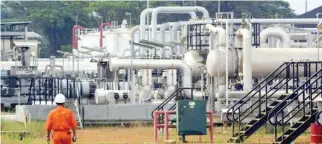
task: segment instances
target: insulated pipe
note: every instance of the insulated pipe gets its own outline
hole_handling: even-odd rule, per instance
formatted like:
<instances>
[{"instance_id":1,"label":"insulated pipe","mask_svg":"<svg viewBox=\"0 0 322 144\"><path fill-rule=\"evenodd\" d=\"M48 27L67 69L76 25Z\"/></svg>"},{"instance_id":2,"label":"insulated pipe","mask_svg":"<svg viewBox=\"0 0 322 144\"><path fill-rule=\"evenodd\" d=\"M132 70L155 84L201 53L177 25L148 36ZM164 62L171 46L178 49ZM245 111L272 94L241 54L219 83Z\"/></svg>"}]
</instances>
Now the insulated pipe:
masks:
<instances>
[{"instance_id":1,"label":"insulated pipe","mask_svg":"<svg viewBox=\"0 0 322 144\"><path fill-rule=\"evenodd\" d=\"M196 6L194 7L159 7L154 9L152 13L151 26L152 24L152 40L155 40L156 38L156 34L157 28L156 30L157 20L157 15L160 13L164 12L179 13L179 12L182 13L194 11L198 11L203 13L203 17L205 18L209 18L209 12L203 7Z\"/></svg>"},{"instance_id":2,"label":"insulated pipe","mask_svg":"<svg viewBox=\"0 0 322 144\"><path fill-rule=\"evenodd\" d=\"M143 30L146 24L146 18L149 13L152 13L155 8L148 8L144 10L143 10L140 15L140 39L145 39L145 30ZM196 13L192 11L187 11L189 12L174 12L177 13L186 13L190 14L190 15L192 19L196 19L197 18ZM168 12L163 12L166 13Z\"/></svg>"},{"instance_id":3,"label":"insulated pipe","mask_svg":"<svg viewBox=\"0 0 322 144\"><path fill-rule=\"evenodd\" d=\"M225 30L221 27L214 27L214 26L210 24L206 24L206 26L205 27L209 29L211 31L212 39L215 39L216 41L216 45L219 46L214 48L217 48L222 49L222 51L225 47L226 43L226 35ZM211 44L213 45L212 41Z\"/></svg>"},{"instance_id":4,"label":"insulated pipe","mask_svg":"<svg viewBox=\"0 0 322 144\"><path fill-rule=\"evenodd\" d=\"M100 46L99 44L100 48L103 48L103 29L105 26L109 26L112 24L108 23L102 23L100 26L99 31L100 29L100 39L99 37L100 43L99 42Z\"/></svg>"},{"instance_id":5,"label":"insulated pipe","mask_svg":"<svg viewBox=\"0 0 322 144\"><path fill-rule=\"evenodd\" d=\"M182 23L180 22L175 22L177 23L173 23L173 25L171 29L171 36L172 34L170 41L178 41L177 35L178 31L178 30L182 25ZM181 47L176 47L180 49L177 50L177 54L182 54L183 53L181 49Z\"/></svg>"},{"instance_id":6,"label":"insulated pipe","mask_svg":"<svg viewBox=\"0 0 322 144\"><path fill-rule=\"evenodd\" d=\"M130 34L131 48L131 56L134 57L135 55L134 48L134 44L133 43L135 40L135 34L138 30L139 31L140 26L138 25L130 29L129 34ZM124 52L123 55L124 57Z\"/></svg>"},{"instance_id":7,"label":"insulated pipe","mask_svg":"<svg viewBox=\"0 0 322 144\"><path fill-rule=\"evenodd\" d=\"M170 28L169 25L169 23L166 23L162 24L162 25L160 29L161 35L161 42L164 43L165 41L165 33L166 29ZM165 48L163 48L161 54L162 52L162 58L165 58Z\"/></svg>"},{"instance_id":8,"label":"insulated pipe","mask_svg":"<svg viewBox=\"0 0 322 144\"><path fill-rule=\"evenodd\" d=\"M188 88L192 88L192 73L190 68L184 61L180 60L156 60L136 59L132 59L132 62L131 61L131 59L123 59L111 58L110 60L110 64L109 66L111 71L115 71L119 69L127 69L131 68L131 63L133 68L134 69L146 69L147 67L150 69L173 69L171 68L179 69L183 72L182 77L183 87ZM190 90L184 90L184 92L187 96L191 96L191 94Z\"/></svg>"},{"instance_id":9,"label":"insulated pipe","mask_svg":"<svg viewBox=\"0 0 322 144\"><path fill-rule=\"evenodd\" d=\"M268 28L267 28L261 31L260 35L260 39L261 45L260 43L261 48L268 48L268 43L267 45L266 41L268 37L272 37L279 38L281 41L284 48L285 48L289 47L290 43L290 39L289 35L285 32L285 30L279 27L270 27Z\"/></svg>"},{"instance_id":10,"label":"insulated pipe","mask_svg":"<svg viewBox=\"0 0 322 144\"><path fill-rule=\"evenodd\" d=\"M244 91L247 92L251 91L252 87L252 56L251 47L252 49L251 41L252 35L251 37L251 32L247 29L239 29L236 33L237 36L241 36L243 39L243 75L244 87Z\"/></svg>"},{"instance_id":11,"label":"insulated pipe","mask_svg":"<svg viewBox=\"0 0 322 144\"><path fill-rule=\"evenodd\" d=\"M321 18L313 18L299 19L295 18L297 19L255 19L245 20L251 23L269 24L319 24L320 20L321 22L322 20ZM233 19L232 21L228 21L236 24L241 24L243 21L243 19ZM227 21L224 19L217 19L219 20L215 20L215 22L220 22L224 23Z\"/></svg>"},{"instance_id":12,"label":"insulated pipe","mask_svg":"<svg viewBox=\"0 0 322 144\"><path fill-rule=\"evenodd\" d=\"M74 26L72 30L72 48L75 49L77 48L77 44L76 31L79 29L83 30L84 31L85 31L84 27L78 25L74 25Z\"/></svg>"}]
</instances>

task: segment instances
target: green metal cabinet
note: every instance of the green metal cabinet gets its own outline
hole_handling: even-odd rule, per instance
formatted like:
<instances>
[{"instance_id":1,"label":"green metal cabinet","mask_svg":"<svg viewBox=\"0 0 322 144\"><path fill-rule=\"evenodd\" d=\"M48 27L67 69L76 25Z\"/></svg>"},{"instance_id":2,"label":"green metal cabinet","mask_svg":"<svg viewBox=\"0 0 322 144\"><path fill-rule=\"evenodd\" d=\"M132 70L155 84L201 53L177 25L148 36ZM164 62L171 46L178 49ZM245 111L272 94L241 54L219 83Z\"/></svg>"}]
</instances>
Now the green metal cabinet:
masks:
<instances>
[{"instance_id":1,"label":"green metal cabinet","mask_svg":"<svg viewBox=\"0 0 322 144\"><path fill-rule=\"evenodd\" d=\"M207 101L205 100L178 100L176 105L177 105L176 111L177 121L177 129L178 135L182 135L184 138L184 135L206 135L207 131L206 111L206 107Z\"/></svg>"}]
</instances>

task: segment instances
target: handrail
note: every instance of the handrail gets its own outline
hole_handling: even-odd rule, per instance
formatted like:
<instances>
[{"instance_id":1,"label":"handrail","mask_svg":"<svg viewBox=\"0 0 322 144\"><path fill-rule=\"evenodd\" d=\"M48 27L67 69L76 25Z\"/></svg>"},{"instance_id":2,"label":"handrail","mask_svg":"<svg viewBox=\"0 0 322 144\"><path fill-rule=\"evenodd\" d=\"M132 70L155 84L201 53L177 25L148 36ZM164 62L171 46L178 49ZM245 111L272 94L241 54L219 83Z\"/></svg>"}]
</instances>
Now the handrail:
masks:
<instances>
[{"instance_id":1,"label":"handrail","mask_svg":"<svg viewBox=\"0 0 322 144\"><path fill-rule=\"evenodd\" d=\"M266 77L263 81L258 84L250 91L243 97L232 106L232 107L227 110L229 111L227 112L232 111L233 118L235 121L234 117L234 113L239 109L248 101L252 98L259 92L269 83L273 81L275 77L281 74L286 68L290 66L292 62L285 62L280 66L273 72ZM228 114L226 116L229 121L233 121L234 120L230 119ZM262 87L260 86L266 82L264 86ZM283 66L284 67L282 70L280 70ZM250 96L248 95L253 94ZM285 68L284 65L285 65L286 65ZM277 72L279 73L275 74ZM259 89L256 88L260 87L259 88ZM237 106L236 108L234 107ZM281 71L279 72L277 71Z\"/></svg>"},{"instance_id":2,"label":"handrail","mask_svg":"<svg viewBox=\"0 0 322 144\"><path fill-rule=\"evenodd\" d=\"M286 107L286 106L290 105L290 103L286 104L284 104L284 101L290 99L290 101L292 101L296 99L300 95L304 93L306 89L304 88L307 87L305 88L309 87L306 85L311 84L309 85L310 87L318 78L312 82L309 80L311 80L316 77L318 73L322 72L322 69L321 69L314 74L300 86L294 91L286 97L284 98L283 102L280 103L274 107L268 115L269 116L271 116L273 114L275 115L277 107L278 108L279 108L278 110L280 111ZM273 123L270 118L269 120L270 124L274 125L277 123ZM299 93L298 93L301 89L302 91ZM283 104L284 106L280 108L280 106L282 106ZM290 97L293 97L291 100Z\"/></svg>"},{"instance_id":3,"label":"handrail","mask_svg":"<svg viewBox=\"0 0 322 144\"><path fill-rule=\"evenodd\" d=\"M322 69L321 69L317 72L306 81L302 86L304 87L306 86L305 90L304 90L293 97L290 101L294 101L296 99L302 94L304 93L306 89L311 88L312 85L318 81L316 80L322 80ZM302 100L302 102L295 106L295 108L300 109L298 111L302 110L307 104L305 104L305 100L308 100L306 99L311 98L312 100L318 96L318 95L322 93L321 92L317 94L314 98L312 98L312 90L309 95L310 95L310 97L306 97L306 98ZM275 117L275 121L277 121L278 114L279 114L284 111L285 108L291 104L292 103L288 103L286 104L276 112ZM310 82L310 80L314 78L318 74L320 73L321 75L316 78L313 82ZM314 92L313 93L314 93L318 90L322 88L322 85L320 85L318 89L317 87ZM286 118L290 113L294 111L296 109L292 109L290 112L285 115ZM303 102L303 106L304 105L302 108L298 108L300 107ZM289 122L290 119L287 120L289 121L285 121L285 123ZM284 119L283 115L282 117L282 121ZM279 125L282 125L279 122L278 120ZM305 85L310 84L307 86ZM294 117L293 115L292 117Z\"/></svg>"},{"instance_id":4,"label":"handrail","mask_svg":"<svg viewBox=\"0 0 322 144\"><path fill-rule=\"evenodd\" d=\"M177 97L177 95L181 92L186 89L190 89L191 91L191 97L193 97L193 89L195 88L179 88L177 89L167 98L158 106L152 111L151 115L154 120L153 113L153 112L158 110L163 109L163 107L167 104L175 97Z\"/></svg>"},{"instance_id":5,"label":"handrail","mask_svg":"<svg viewBox=\"0 0 322 144\"><path fill-rule=\"evenodd\" d=\"M281 82L285 80L284 79L287 79L285 78L282 80L278 83L271 89L262 97L260 98L264 98L267 94L273 90L276 90L271 94L269 94L271 95L266 97L269 98L274 94L285 85L292 79L289 79L284 82L284 84L283 82L279 88L276 88L276 86L280 85ZM261 101L262 102L258 104L257 107L254 108L248 113L251 113L252 112L258 107L262 105L261 104L265 103L265 101ZM243 118L241 118L239 122L242 123L240 122L247 118L248 115L244 116ZM253 107L255 104L256 103L260 101L261 100L258 100L255 102L254 103L252 106L249 107ZM239 115L241 115L245 113L248 109L243 113Z\"/></svg>"},{"instance_id":6,"label":"handrail","mask_svg":"<svg viewBox=\"0 0 322 144\"><path fill-rule=\"evenodd\" d=\"M235 115L237 111L241 109L241 107L254 97L255 95L259 93L265 88L267 88L267 85L284 72L286 72L286 78L293 79L298 78L299 66L303 65L304 71L304 73L307 73L307 68L310 76L310 72L311 64L316 64L316 67L315 67L317 70L317 64L322 62L317 62L314 61L310 62L286 62L284 63L280 66L273 72L269 75L261 82L258 84L249 92L242 98L238 101L232 106L228 109L228 112L232 111L232 120L229 115L226 115L227 119L230 121L237 121L237 118L235 118ZM267 95L268 91L266 89L266 93L261 97L261 94L258 99L262 99L263 98ZM291 68L293 68L293 73L291 72ZM286 93L288 90L288 88L286 88ZM258 104L256 108L260 106ZM293 84L294 86L294 81ZM295 72L296 70L296 74ZM263 87L262 85L263 83Z\"/></svg>"}]
</instances>

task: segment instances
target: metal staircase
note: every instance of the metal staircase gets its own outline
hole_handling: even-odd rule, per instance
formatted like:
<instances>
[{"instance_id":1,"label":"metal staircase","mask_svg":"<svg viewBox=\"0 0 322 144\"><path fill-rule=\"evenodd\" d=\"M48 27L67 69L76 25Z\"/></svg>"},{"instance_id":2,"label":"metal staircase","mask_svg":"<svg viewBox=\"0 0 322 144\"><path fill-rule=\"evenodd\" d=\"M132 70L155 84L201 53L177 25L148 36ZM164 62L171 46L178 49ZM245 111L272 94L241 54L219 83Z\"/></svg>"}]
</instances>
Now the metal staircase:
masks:
<instances>
[{"instance_id":1,"label":"metal staircase","mask_svg":"<svg viewBox=\"0 0 322 144\"><path fill-rule=\"evenodd\" d=\"M264 124L265 124L270 117L268 115L273 109L277 107L281 107L286 104L286 101L293 98L295 96L292 92L299 87L299 77L310 77L310 75L318 70L317 65L322 63L316 62L285 62L256 86L242 98L234 104L228 111L227 118L232 124L232 131L233 135L228 141L228 143L242 143ZM247 118L253 117L251 116L256 116L247 123ZM271 84L276 80L279 80L275 84ZM231 116L229 115L231 112Z\"/></svg>"},{"instance_id":2,"label":"metal staircase","mask_svg":"<svg viewBox=\"0 0 322 144\"><path fill-rule=\"evenodd\" d=\"M274 125L275 140L274 144L288 144L295 140L298 136L302 134L309 127L311 123L315 122L318 111L314 101L318 96L321 96L322 90L322 68L314 74L303 84L293 92L291 97L287 96L291 101L283 105L279 104L278 109L274 110L268 115L274 115L274 122L272 122L270 118L270 123ZM302 117L298 121L293 124L290 122L295 119L296 115ZM292 106L291 110L286 111L286 108ZM279 135L278 129L281 129L281 135ZM300 101L296 104L294 104L295 101Z\"/></svg>"},{"instance_id":3,"label":"metal staircase","mask_svg":"<svg viewBox=\"0 0 322 144\"><path fill-rule=\"evenodd\" d=\"M169 102L175 98L175 102L176 101L180 99L188 99L188 97L182 96L180 95L183 90L191 90L191 99L193 99L193 88L179 88L177 89L167 98L159 105L152 111L151 115L153 119L154 119L153 115L154 111L164 110L164 108ZM176 107L176 103L173 103L175 104L171 106L168 110L174 110Z\"/></svg>"}]
</instances>

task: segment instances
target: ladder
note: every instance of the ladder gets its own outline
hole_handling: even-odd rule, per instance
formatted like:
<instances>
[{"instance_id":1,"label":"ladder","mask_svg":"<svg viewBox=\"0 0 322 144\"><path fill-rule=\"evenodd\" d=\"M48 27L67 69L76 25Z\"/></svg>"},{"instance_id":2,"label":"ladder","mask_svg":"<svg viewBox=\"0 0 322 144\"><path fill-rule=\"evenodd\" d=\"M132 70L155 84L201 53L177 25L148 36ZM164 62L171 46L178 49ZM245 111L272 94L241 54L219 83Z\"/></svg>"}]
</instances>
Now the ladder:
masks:
<instances>
[{"instance_id":1,"label":"ladder","mask_svg":"<svg viewBox=\"0 0 322 144\"><path fill-rule=\"evenodd\" d=\"M72 110L73 114L75 115L78 127L78 128L83 129L83 127L82 118L80 114L80 110L78 104L78 100L76 99L74 100L67 100L65 104L66 107Z\"/></svg>"}]
</instances>

